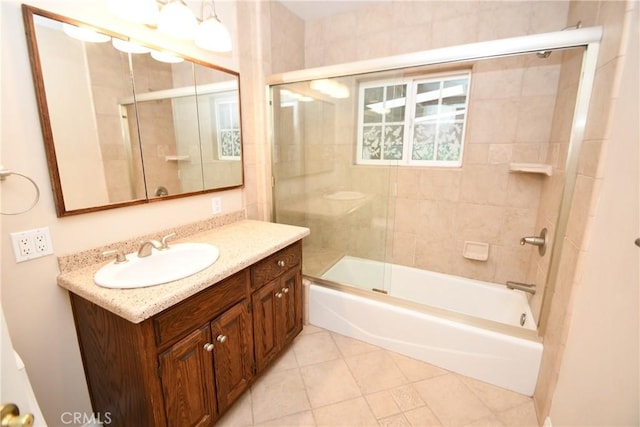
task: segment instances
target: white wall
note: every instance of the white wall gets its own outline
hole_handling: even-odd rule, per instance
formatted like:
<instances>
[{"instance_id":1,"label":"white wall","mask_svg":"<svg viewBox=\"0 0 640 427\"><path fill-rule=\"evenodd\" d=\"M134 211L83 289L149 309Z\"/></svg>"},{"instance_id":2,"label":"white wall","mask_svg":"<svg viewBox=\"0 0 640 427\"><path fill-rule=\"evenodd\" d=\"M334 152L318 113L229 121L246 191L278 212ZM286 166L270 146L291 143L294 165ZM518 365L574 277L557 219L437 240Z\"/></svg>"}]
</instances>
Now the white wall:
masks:
<instances>
[{"instance_id":1,"label":"white wall","mask_svg":"<svg viewBox=\"0 0 640 427\"><path fill-rule=\"evenodd\" d=\"M70 411L91 412L68 296L55 282L59 272L55 256L49 256L17 264L14 259L9 236L11 232L46 226L50 228L55 254L60 256L177 225L201 220L211 215L211 194L64 218L56 218L46 163L25 39L19 0L1 1L2 87L0 162L9 169L25 174L36 181L42 193L37 207L22 215L0 217L1 255L1 300L13 344L23 358L44 414L50 426L61 425L60 414ZM149 29L128 26L114 20L107 11L106 0L90 1L38 1L29 4L122 32L134 34L140 39L154 42L230 69L239 70L238 50L229 55L215 55L202 52L185 43L159 38ZM245 189L221 193L224 213L244 207ZM3 210L11 210L17 202L25 202L21 194L11 194L9 180L19 179L10 176L0 187ZM218 14L235 35L235 9L230 2L217 5Z\"/></svg>"},{"instance_id":2,"label":"white wall","mask_svg":"<svg viewBox=\"0 0 640 427\"><path fill-rule=\"evenodd\" d=\"M582 276L576 284L571 325L551 407L550 418L554 426L585 425L629 426L640 424L639 404L640 400L639 352L640 322L640 249L632 243L640 234L640 174L640 131L638 120L640 113L638 94L640 69L639 65L640 39L638 2L634 10L627 10L626 21L629 31L621 80L618 86L621 90L613 111L610 136L603 154L603 176L596 211L585 256Z\"/></svg>"}]
</instances>

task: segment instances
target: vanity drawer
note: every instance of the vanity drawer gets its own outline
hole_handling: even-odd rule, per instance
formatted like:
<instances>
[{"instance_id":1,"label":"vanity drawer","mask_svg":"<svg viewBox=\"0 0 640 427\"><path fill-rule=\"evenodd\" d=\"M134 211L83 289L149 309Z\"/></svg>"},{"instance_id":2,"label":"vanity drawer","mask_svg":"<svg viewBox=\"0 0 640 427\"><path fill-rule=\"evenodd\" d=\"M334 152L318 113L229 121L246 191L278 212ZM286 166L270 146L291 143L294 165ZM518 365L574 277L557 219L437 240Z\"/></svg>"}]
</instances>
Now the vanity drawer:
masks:
<instances>
[{"instance_id":1,"label":"vanity drawer","mask_svg":"<svg viewBox=\"0 0 640 427\"><path fill-rule=\"evenodd\" d=\"M252 266L251 269L251 284L252 288L257 289L279 276L291 268L301 263L302 253L301 242L299 241L277 252Z\"/></svg>"},{"instance_id":2,"label":"vanity drawer","mask_svg":"<svg viewBox=\"0 0 640 427\"><path fill-rule=\"evenodd\" d=\"M205 323L210 321L228 308L245 298L247 289L248 270L246 269L206 289L175 306L170 308L159 314L153 320L153 324L157 346L161 346L174 340L184 333L192 330Z\"/></svg>"}]
</instances>

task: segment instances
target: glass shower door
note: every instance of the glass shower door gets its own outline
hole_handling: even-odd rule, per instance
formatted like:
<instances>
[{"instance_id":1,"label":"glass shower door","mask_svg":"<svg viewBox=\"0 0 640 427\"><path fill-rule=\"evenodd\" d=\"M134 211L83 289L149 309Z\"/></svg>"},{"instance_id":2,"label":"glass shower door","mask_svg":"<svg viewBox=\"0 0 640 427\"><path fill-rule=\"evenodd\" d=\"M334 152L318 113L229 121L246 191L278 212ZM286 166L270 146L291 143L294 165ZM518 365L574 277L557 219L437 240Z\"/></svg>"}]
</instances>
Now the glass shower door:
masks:
<instances>
[{"instance_id":1,"label":"glass shower door","mask_svg":"<svg viewBox=\"0 0 640 427\"><path fill-rule=\"evenodd\" d=\"M323 81L309 81L272 86L271 91L273 130L273 165L274 187L273 194L274 206L273 217L276 222L310 227L311 235L304 239L303 254L303 271L305 275L368 289L386 290L384 262L389 244L387 231L391 168L355 164L354 136L356 132L356 124L353 119L357 106L355 102L356 81L353 76Z\"/></svg>"}]
</instances>

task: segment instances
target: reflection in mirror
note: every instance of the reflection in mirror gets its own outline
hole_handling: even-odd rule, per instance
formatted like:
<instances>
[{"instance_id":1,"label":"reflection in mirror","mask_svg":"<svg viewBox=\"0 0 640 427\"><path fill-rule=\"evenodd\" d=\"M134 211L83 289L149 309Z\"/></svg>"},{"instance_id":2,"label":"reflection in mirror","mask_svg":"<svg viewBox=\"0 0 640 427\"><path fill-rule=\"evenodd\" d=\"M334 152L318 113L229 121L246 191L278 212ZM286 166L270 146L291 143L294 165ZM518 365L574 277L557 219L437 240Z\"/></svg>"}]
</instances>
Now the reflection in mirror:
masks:
<instances>
[{"instance_id":1,"label":"reflection in mirror","mask_svg":"<svg viewBox=\"0 0 640 427\"><path fill-rule=\"evenodd\" d=\"M75 30L84 29L83 24L49 12L24 5L23 10L45 145L58 217L145 202L160 198L169 198L243 186L238 73L151 49L131 42L124 37L102 29L101 40L81 41L68 35L63 29L68 23L76 25Z\"/></svg>"},{"instance_id":2,"label":"reflection in mirror","mask_svg":"<svg viewBox=\"0 0 640 427\"><path fill-rule=\"evenodd\" d=\"M139 141L144 160L145 178L147 193L150 198L179 194L185 191L202 191L201 179L197 177L184 177L188 183L199 179L200 185L187 185L187 189L183 191L178 163L187 162L196 166L201 176L201 163L199 153L184 152L179 149L181 141L188 141L191 146L199 147L199 137L197 121L197 109L195 101L195 89L193 83L193 64L189 62L173 64L160 62L147 55L132 55L132 66L136 91L135 105L139 116Z\"/></svg>"},{"instance_id":3,"label":"reflection in mirror","mask_svg":"<svg viewBox=\"0 0 640 427\"><path fill-rule=\"evenodd\" d=\"M240 113L239 92L237 80L232 80L210 68L194 63L194 73L196 85L199 130L201 135L200 144L203 167L203 179L205 188L229 187L239 185L242 181Z\"/></svg>"},{"instance_id":4,"label":"reflection in mirror","mask_svg":"<svg viewBox=\"0 0 640 427\"><path fill-rule=\"evenodd\" d=\"M120 118L123 113L114 101L120 97L133 97L133 86L130 78L128 55L115 49L111 43L86 43L69 36L63 31L62 22L35 15L34 23L52 136L54 141L60 185L64 190L63 194L65 210L72 210L145 198L144 186L136 185L136 177L141 175L142 165L139 153L132 153L127 137L129 133L137 134L135 111L125 113L133 127L128 129L119 128Z\"/></svg>"}]
</instances>

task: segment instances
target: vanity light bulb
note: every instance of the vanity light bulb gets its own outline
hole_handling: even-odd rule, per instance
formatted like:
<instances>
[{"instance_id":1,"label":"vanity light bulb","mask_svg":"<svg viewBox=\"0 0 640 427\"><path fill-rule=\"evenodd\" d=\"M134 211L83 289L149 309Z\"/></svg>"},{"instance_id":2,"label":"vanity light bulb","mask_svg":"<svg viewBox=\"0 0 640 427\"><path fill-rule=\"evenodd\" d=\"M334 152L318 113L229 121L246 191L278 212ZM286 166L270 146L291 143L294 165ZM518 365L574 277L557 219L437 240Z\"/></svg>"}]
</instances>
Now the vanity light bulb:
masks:
<instances>
[{"instance_id":1,"label":"vanity light bulb","mask_svg":"<svg viewBox=\"0 0 640 427\"><path fill-rule=\"evenodd\" d=\"M64 23L63 22L63 32L67 35L75 39L87 42L100 43L108 42L111 38L110 36L100 33L84 27L80 27Z\"/></svg>"},{"instance_id":2,"label":"vanity light bulb","mask_svg":"<svg viewBox=\"0 0 640 427\"><path fill-rule=\"evenodd\" d=\"M152 50L150 56L151 54L151 57L160 62L169 63L180 63L184 61L184 59L173 54L168 52L164 52Z\"/></svg>"},{"instance_id":3,"label":"vanity light bulb","mask_svg":"<svg viewBox=\"0 0 640 427\"><path fill-rule=\"evenodd\" d=\"M158 18L158 30L173 37L183 39L192 39L198 25L196 17L187 6L180 1L172 1L161 8Z\"/></svg>"},{"instance_id":4,"label":"vanity light bulb","mask_svg":"<svg viewBox=\"0 0 640 427\"><path fill-rule=\"evenodd\" d=\"M112 41L112 45L118 50L122 52L136 54L141 54L148 53L152 50L134 42L126 41L121 39L113 38Z\"/></svg>"},{"instance_id":5,"label":"vanity light bulb","mask_svg":"<svg viewBox=\"0 0 640 427\"><path fill-rule=\"evenodd\" d=\"M231 36L227 28L215 17L211 17L200 24L196 31L195 42L196 46L206 50L217 52L228 52L232 50Z\"/></svg>"}]
</instances>

